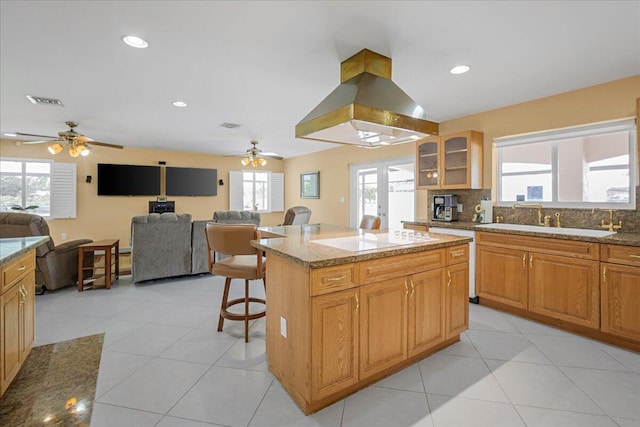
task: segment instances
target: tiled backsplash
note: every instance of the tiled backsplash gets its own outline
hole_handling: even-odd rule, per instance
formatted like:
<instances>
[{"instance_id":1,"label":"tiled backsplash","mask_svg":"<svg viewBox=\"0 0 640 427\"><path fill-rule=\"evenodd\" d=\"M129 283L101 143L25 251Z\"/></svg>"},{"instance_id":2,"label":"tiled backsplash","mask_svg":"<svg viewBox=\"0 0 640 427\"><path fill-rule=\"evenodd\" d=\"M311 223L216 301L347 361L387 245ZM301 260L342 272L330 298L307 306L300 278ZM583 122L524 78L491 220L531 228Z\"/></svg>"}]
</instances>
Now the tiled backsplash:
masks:
<instances>
[{"instance_id":1,"label":"tiled backsplash","mask_svg":"<svg viewBox=\"0 0 640 427\"><path fill-rule=\"evenodd\" d=\"M542 214L551 216L551 226L555 226L556 217L554 213L560 213L562 227L594 229L601 229L601 220L609 223L609 214L608 210L575 209L561 208L546 208L543 203ZM429 190L428 195L429 202L428 211L429 218L432 218L431 201L433 195L454 194L458 196L458 203L463 204L463 212L458 214L459 221L471 221L475 212L474 207L479 204L481 199L491 199L491 190L481 189L483 190ZM523 208L499 207L493 206L493 222L495 222L498 214L504 218L503 222L512 223L536 225L538 221L537 208ZM636 189L636 210L614 210L614 224L621 220L623 224L620 232L640 232L640 185Z\"/></svg>"}]
</instances>

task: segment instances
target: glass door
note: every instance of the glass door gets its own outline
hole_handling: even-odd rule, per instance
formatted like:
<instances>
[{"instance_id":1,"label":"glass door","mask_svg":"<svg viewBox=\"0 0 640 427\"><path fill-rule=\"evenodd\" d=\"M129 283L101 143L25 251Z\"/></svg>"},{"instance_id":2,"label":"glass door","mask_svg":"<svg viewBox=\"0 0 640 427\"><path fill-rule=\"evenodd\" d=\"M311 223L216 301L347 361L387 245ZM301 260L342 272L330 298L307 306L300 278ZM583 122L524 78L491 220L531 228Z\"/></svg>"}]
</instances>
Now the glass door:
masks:
<instances>
[{"instance_id":1,"label":"glass door","mask_svg":"<svg viewBox=\"0 0 640 427\"><path fill-rule=\"evenodd\" d=\"M381 229L402 229L402 220L413 220L415 209L415 174L414 157L406 157L397 159L351 165L350 202L351 219L350 223L352 227L358 227L363 215L381 216Z\"/></svg>"}]
</instances>

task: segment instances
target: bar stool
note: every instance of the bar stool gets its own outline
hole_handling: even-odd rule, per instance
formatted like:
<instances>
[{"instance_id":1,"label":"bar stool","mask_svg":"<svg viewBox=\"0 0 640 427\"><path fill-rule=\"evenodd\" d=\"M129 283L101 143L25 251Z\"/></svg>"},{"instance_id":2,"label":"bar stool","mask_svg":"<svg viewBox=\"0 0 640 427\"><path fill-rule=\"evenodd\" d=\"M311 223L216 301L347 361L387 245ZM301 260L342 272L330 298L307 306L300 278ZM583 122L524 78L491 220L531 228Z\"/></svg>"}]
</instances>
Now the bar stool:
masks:
<instances>
[{"instance_id":1,"label":"bar stool","mask_svg":"<svg viewBox=\"0 0 640 427\"><path fill-rule=\"evenodd\" d=\"M248 326L249 320L257 319L265 316L266 310L250 314L249 307L250 302L266 304L264 299L249 296L249 281L261 279L266 291L266 284L265 271L266 261L263 257L261 251L251 245L250 241L260 239L260 233L254 224L232 224L206 223L205 230L208 248L209 271L212 274L226 277L217 331L222 331L224 320L244 321L245 331L245 342L248 342ZM245 294L244 298L228 300L231 279L245 279ZM234 305L244 303L244 314L232 314L228 309ZM222 259L216 260L215 253L228 255Z\"/></svg>"},{"instance_id":2,"label":"bar stool","mask_svg":"<svg viewBox=\"0 0 640 427\"><path fill-rule=\"evenodd\" d=\"M378 216L368 215L364 215L362 218L359 228L361 229L370 230L380 229L381 223L381 218Z\"/></svg>"}]
</instances>

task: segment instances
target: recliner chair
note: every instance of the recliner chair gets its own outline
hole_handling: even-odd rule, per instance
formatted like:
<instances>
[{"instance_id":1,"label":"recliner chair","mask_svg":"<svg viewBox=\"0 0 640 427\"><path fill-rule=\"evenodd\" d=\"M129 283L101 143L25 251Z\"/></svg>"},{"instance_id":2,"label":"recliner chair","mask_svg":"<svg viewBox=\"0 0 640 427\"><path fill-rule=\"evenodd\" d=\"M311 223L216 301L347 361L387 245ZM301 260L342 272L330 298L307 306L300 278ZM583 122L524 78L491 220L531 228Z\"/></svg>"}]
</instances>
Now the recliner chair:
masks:
<instances>
[{"instance_id":1,"label":"recliner chair","mask_svg":"<svg viewBox=\"0 0 640 427\"><path fill-rule=\"evenodd\" d=\"M50 240L36 248L36 274L35 278L37 286L44 286L46 290L54 290L76 284L78 277L78 246L94 241L89 239L79 239L65 242L59 245L55 245L50 235L48 224L44 218L38 215L23 213L0 213L0 238L7 238L41 236L49 236ZM87 253L84 258L83 265L90 268L93 264L93 253ZM85 271L87 277L91 275L91 271Z\"/></svg>"},{"instance_id":2,"label":"recliner chair","mask_svg":"<svg viewBox=\"0 0 640 427\"><path fill-rule=\"evenodd\" d=\"M295 206L290 208L286 211L282 225L293 225L308 224L312 213L310 209L304 206Z\"/></svg>"}]
</instances>

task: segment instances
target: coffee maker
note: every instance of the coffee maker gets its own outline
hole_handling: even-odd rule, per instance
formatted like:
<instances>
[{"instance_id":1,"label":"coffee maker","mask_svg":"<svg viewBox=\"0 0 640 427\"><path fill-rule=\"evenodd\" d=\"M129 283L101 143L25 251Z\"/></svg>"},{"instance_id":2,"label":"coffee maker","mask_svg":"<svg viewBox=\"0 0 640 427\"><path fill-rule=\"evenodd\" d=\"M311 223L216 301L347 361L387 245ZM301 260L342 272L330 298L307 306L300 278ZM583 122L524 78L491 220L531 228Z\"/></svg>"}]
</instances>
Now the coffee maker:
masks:
<instances>
[{"instance_id":1,"label":"coffee maker","mask_svg":"<svg viewBox=\"0 0 640 427\"><path fill-rule=\"evenodd\" d=\"M433 197L433 221L458 221L458 216L457 207L458 203L456 195L437 195Z\"/></svg>"}]
</instances>

